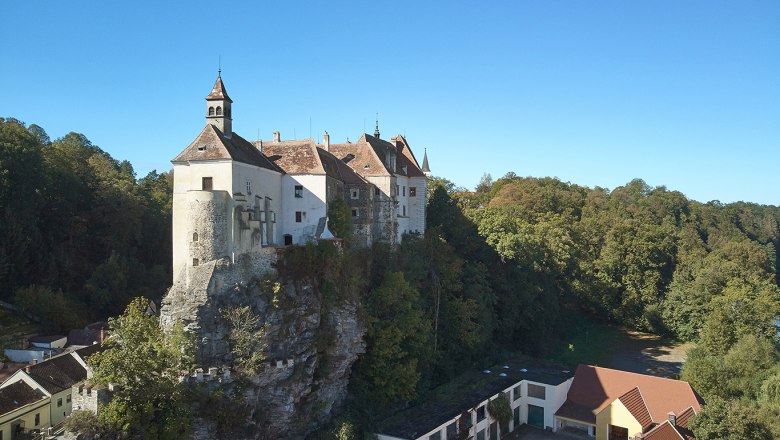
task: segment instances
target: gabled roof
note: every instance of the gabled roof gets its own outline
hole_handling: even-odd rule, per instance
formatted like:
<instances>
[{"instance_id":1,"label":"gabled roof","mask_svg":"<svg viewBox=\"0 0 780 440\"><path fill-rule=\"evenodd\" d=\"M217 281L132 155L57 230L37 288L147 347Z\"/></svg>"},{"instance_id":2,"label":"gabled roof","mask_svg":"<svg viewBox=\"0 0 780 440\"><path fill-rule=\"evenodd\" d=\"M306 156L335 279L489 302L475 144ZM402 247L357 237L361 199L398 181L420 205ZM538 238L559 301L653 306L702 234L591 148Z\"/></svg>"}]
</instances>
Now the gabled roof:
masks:
<instances>
[{"instance_id":1,"label":"gabled roof","mask_svg":"<svg viewBox=\"0 0 780 440\"><path fill-rule=\"evenodd\" d=\"M226 100L232 103L232 99L228 95L224 85L221 78L221 73L220 73L210 93L206 98L208 100Z\"/></svg>"},{"instance_id":2,"label":"gabled roof","mask_svg":"<svg viewBox=\"0 0 780 440\"><path fill-rule=\"evenodd\" d=\"M69 353L61 355L29 367L28 376L32 379L51 395L70 388L75 384L87 378L87 371L85 367L75 359L73 355Z\"/></svg>"},{"instance_id":3,"label":"gabled roof","mask_svg":"<svg viewBox=\"0 0 780 440\"><path fill-rule=\"evenodd\" d=\"M232 160L279 172L284 171L271 161L252 144L233 132L230 138L225 137L219 129L211 124L207 124L194 141L172 160L173 163L208 160Z\"/></svg>"},{"instance_id":4,"label":"gabled roof","mask_svg":"<svg viewBox=\"0 0 780 440\"><path fill-rule=\"evenodd\" d=\"M421 170L418 162L407 142L403 136L399 134L394 139L398 153L397 159L398 167L402 169L406 166L406 175L409 177L425 177L423 170Z\"/></svg>"},{"instance_id":5,"label":"gabled roof","mask_svg":"<svg viewBox=\"0 0 780 440\"><path fill-rule=\"evenodd\" d=\"M367 140L367 138L376 139L371 136L364 134L357 142L353 143L335 144L331 143L328 151L344 162L357 173L363 176L389 176L393 174L388 168L372 146Z\"/></svg>"},{"instance_id":6,"label":"gabled roof","mask_svg":"<svg viewBox=\"0 0 780 440\"><path fill-rule=\"evenodd\" d=\"M645 434L644 439L649 440L685 440L685 437L678 432L673 425L671 425L668 420L663 422Z\"/></svg>"},{"instance_id":7,"label":"gabled roof","mask_svg":"<svg viewBox=\"0 0 780 440\"><path fill-rule=\"evenodd\" d=\"M668 412L681 413L689 407L699 412L702 401L687 382L587 365L579 365L565 403L556 413L556 415L588 423L595 424L597 414L608 405L634 388L638 388L653 422L659 423L667 418Z\"/></svg>"},{"instance_id":8,"label":"gabled roof","mask_svg":"<svg viewBox=\"0 0 780 440\"><path fill-rule=\"evenodd\" d=\"M361 140L369 144L372 148L380 160L386 157L386 153L389 152L396 154L396 170L391 169L389 164L385 164L386 169L393 174L403 174L399 168L397 149L395 145L389 142L374 136L364 134L361 138Z\"/></svg>"},{"instance_id":9,"label":"gabled roof","mask_svg":"<svg viewBox=\"0 0 780 440\"><path fill-rule=\"evenodd\" d=\"M0 415L6 414L25 406L47 398L47 396L39 390L33 388L22 380L0 389Z\"/></svg>"},{"instance_id":10,"label":"gabled roof","mask_svg":"<svg viewBox=\"0 0 780 440\"><path fill-rule=\"evenodd\" d=\"M629 391L622 395L618 399L641 425L643 431L645 430L653 424L652 418L642 396L642 394L638 387L634 387Z\"/></svg>"},{"instance_id":11,"label":"gabled roof","mask_svg":"<svg viewBox=\"0 0 780 440\"><path fill-rule=\"evenodd\" d=\"M318 148L318 152L322 163L327 169L329 174L331 169L334 170L339 180L346 184L365 184L369 183L358 174L344 162L329 152L322 148Z\"/></svg>"}]
</instances>

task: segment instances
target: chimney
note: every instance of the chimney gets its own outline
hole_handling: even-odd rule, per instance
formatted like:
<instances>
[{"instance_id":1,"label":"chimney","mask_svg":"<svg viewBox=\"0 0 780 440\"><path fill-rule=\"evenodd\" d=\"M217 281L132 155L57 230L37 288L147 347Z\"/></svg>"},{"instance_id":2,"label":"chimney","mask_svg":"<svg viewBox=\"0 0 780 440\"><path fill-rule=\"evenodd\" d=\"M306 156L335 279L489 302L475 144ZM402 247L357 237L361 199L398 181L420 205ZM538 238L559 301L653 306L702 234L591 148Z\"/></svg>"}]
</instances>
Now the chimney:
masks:
<instances>
[{"instance_id":1,"label":"chimney","mask_svg":"<svg viewBox=\"0 0 780 440\"><path fill-rule=\"evenodd\" d=\"M273 134L273 141L276 142L280 142L280 132L278 131L274 131Z\"/></svg>"},{"instance_id":2,"label":"chimney","mask_svg":"<svg viewBox=\"0 0 780 440\"><path fill-rule=\"evenodd\" d=\"M676 415L672 412L670 411L668 414L668 418L669 422L672 426L676 426Z\"/></svg>"},{"instance_id":3,"label":"chimney","mask_svg":"<svg viewBox=\"0 0 780 440\"><path fill-rule=\"evenodd\" d=\"M327 131L326 130L323 136L324 149L327 151L329 151L330 143L329 135Z\"/></svg>"},{"instance_id":4,"label":"chimney","mask_svg":"<svg viewBox=\"0 0 780 440\"><path fill-rule=\"evenodd\" d=\"M30 366L28 365L29 366L25 366L25 369L24 367L26 373L29 373L30 371Z\"/></svg>"},{"instance_id":5,"label":"chimney","mask_svg":"<svg viewBox=\"0 0 780 440\"><path fill-rule=\"evenodd\" d=\"M255 145L261 153L263 150L263 142L262 140L258 140Z\"/></svg>"},{"instance_id":6,"label":"chimney","mask_svg":"<svg viewBox=\"0 0 780 440\"><path fill-rule=\"evenodd\" d=\"M38 360L39 359L35 358L33 359L32 360L32 365L37 365L38 361Z\"/></svg>"}]
</instances>

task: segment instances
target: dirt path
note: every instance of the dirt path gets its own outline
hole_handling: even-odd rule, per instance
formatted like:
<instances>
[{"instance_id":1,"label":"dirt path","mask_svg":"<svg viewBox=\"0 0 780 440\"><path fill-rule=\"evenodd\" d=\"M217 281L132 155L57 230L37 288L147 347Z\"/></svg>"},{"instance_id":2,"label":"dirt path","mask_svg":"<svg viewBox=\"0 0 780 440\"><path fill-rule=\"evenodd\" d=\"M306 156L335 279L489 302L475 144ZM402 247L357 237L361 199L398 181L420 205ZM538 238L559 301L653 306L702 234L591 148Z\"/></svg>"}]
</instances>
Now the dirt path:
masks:
<instances>
[{"instance_id":1,"label":"dirt path","mask_svg":"<svg viewBox=\"0 0 780 440\"><path fill-rule=\"evenodd\" d=\"M610 351L612 351L606 363L607 367L651 375L674 378L679 377L680 370L684 362L687 350L691 348L692 343L679 343L667 340L655 335L625 329L621 329L621 336L617 338Z\"/></svg>"}]
</instances>

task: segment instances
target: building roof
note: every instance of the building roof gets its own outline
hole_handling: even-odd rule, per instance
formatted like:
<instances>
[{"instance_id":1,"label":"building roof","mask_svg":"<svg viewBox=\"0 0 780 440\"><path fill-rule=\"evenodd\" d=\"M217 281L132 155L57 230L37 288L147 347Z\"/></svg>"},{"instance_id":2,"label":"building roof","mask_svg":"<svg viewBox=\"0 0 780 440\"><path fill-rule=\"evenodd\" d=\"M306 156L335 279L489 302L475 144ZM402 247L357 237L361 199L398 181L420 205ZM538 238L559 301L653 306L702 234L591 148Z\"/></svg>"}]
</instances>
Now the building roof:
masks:
<instances>
[{"instance_id":1,"label":"building roof","mask_svg":"<svg viewBox=\"0 0 780 440\"><path fill-rule=\"evenodd\" d=\"M232 99L227 95L226 89L221 78L221 71L210 93L206 98L208 100L226 100L232 103Z\"/></svg>"},{"instance_id":2,"label":"building roof","mask_svg":"<svg viewBox=\"0 0 780 440\"><path fill-rule=\"evenodd\" d=\"M330 169L331 166L335 171L341 181L346 184L367 184L367 181L364 179L344 162L323 148L318 148L318 152L323 165Z\"/></svg>"},{"instance_id":3,"label":"building roof","mask_svg":"<svg viewBox=\"0 0 780 440\"><path fill-rule=\"evenodd\" d=\"M630 390L618 398L642 427L643 432L654 423L653 421L640 390L637 386Z\"/></svg>"},{"instance_id":4,"label":"building roof","mask_svg":"<svg viewBox=\"0 0 780 440\"><path fill-rule=\"evenodd\" d=\"M306 139L302 140L266 141L255 142L254 145L261 148L264 155L276 165L289 174L302 174L323 175L327 174L319 156L316 145L312 139Z\"/></svg>"},{"instance_id":5,"label":"building roof","mask_svg":"<svg viewBox=\"0 0 780 440\"><path fill-rule=\"evenodd\" d=\"M407 142L403 136L399 134L394 139L398 153L397 160L399 167L406 170L406 175L409 177L425 177L423 170L421 170L418 162Z\"/></svg>"},{"instance_id":6,"label":"building roof","mask_svg":"<svg viewBox=\"0 0 780 440\"><path fill-rule=\"evenodd\" d=\"M702 401L687 382L587 365L579 365L565 403L555 414L559 416L595 425L597 414L614 400L622 397L635 388L639 389L645 405L653 422L658 423L666 419L669 412L681 413L689 407L699 412Z\"/></svg>"},{"instance_id":7,"label":"building roof","mask_svg":"<svg viewBox=\"0 0 780 440\"><path fill-rule=\"evenodd\" d=\"M68 353L63 355L57 356L43 362L30 366L28 374L31 378L48 392L54 394L69 388L75 384L86 379L87 375L86 368L74 358L72 354Z\"/></svg>"},{"instance_id":8,"label":"building roof","mask_svg":"<svg viewBox=\"0 0 780 440\"><path fill-rule=\"evenodd\" d=\"M397 413L380 424L380 433L401 438L416 438L473 408L485 400L523 380L555 386L562 384L573 376L572 372L560 364L528 358L522 358L509 361L494 368L489 373L474 371L463 375L449 383L436 388L425 401L416 406Z\"/></svg>"},{"instance_id":9,"label":"building roof","mask_svg":"<svg viewBox=\"0 0 780 440\"><path fill-rule=\"evenodd\" d=\"M0 389L0 415L6 414L25 406L47 398L47 396L39 390L33 388L22 380L20 380L15 383Z\"/></svg>"},{"instance_id":10,"label":"building roof","mask_svg":"<svg viewBox=\"0 0 780 440\"><path fill-rule=\"evenodd\" d=\"M26 366L26 363L18 363L7 362L0 364L0 384L4 383L6 379L10 377L19 370Z\"/></svg>"},{"instance_id":11,"label":"building roof","mask_svg":"<svg viewBox=\"0 0 780 440\"><path fill-rule=\"evenodd\" d=\"M376 139L371 136L364 134L356 143L349 143L337 144L331 143L328 151L338 158L342 160L356 172L362 176L388 176L392 175L392 171L387 167L381 158L385 155L380 156L366 138ZM389 145L386 141L380 141L382 142Z\"/></svg>"},{"instance_id":12,"label":"building roof","mask_svg":"<svg viewBox=\"0 0 780 440\"><path fill-rule=\"evenodd\" d=\"M100 330L88 329L75 329L69 331L68 338L67 346L88 346L100 342Z\"/></svg>"},{"instance_id":13,"label":"building roof","mask_svg":"<svg viewBox=\"0 0 780 440\"><path fill-rule=\"evenodd\" d=\"M29 338L29 342L32 343L51 343L66 338L66 336L62 335L47 335L45 336L36 336Z\"/></svg>"},{"instance_id":14,"label":"building roof","mask_svg":"<svg viewBox=\"0 0 780 440\"><path fill-rule=\"evenodd\" d=\"M211 160L232 160L282 173L284 171L270 160L251 143L247 141L237 134L232 133L230 138L225 137L219 129L211 124L207 124L194 141L172 160L173 163L181 162Z\"/></svg>"},{"instance_id":15,"label":"building roof","mask_svg":"<svg viewBox=\"0 0 780 440\"><path fill-rule=\"evenodd\" d=\"M685 437L672 425L671 425L668 420L663 422L651 430L646 433L644 437L647 440L685 440Z\"/></svg>"}]
</instances>

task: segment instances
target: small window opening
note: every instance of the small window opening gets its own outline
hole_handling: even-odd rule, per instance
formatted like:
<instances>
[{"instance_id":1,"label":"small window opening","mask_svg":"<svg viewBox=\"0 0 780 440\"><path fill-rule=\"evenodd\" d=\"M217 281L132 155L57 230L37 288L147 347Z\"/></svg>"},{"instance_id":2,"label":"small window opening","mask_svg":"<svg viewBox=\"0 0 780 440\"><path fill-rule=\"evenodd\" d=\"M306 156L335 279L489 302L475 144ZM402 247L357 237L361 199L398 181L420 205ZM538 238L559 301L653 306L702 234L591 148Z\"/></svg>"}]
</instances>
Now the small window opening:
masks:
<instances>
[{"instance_id":1,"label":"small window opening","mask_svg":"<svg viewBox=\"0 0 780 440\"><path fill-rule=\"evenodd\" d=\"M252 194L251 189L251 181L247 180L246 183L246 187L247 195L251 195Z\"/></svg>"},{"instance_id":2,"label":"small window opening","mask_svg":"<svg viewBox=\"0 0 780 440\"><path fill-rule=\"evenodd\" d=\"M357 218L358 216L358 209L352 209L351 211L351 215L353 218Z\"/></svg>"},{"instance_id":3,"label":"small window opening","mask_svg":"<svg viewBox=\"0 0 780 440\"><path fill-rule=\"evenodd\" d=\"M410 187L409 190L409 196L412 197L416 197L416 187Z\"/></svg>"},{"instance_id":4,"label":"small window opening","mask_svg":"<svg viewBox=\"0 0 780 440\"><path fill-rule=\"evenodd\" d=\"M199 259L195 258L193 260L193 265L194 267L199 265Z\"/></svg>"},{"instance_id":5,"label":"small window opening","mask_svg":"<svg viewBox=\"0 0 780 440\"><path fill-rule=\"evenodd\" d=\"M351 189L351 199L358 199L359 197L359 190L357 189Z\"/></svg>"},{"instance_id":6,"label":"small window opening","mask_svg":"<svg viewBox=\"0 0 780 440\"><path fill-rule=\"evenodd\" d=\"M375 196L380 196L380 189L377 187L375 187Z\"/></svg>"},{"instance_id":7,"label":"small window opening","mask_svg":"<svg viewBox=\"0 0 780 440\"><path fill-rule=\"evenodd\" d=\"M296 211L295 214L295 222L300 223L305 216L305 213L300 211Z\"/></svg>"},{"instance_id":8,"label":"small window opening","mask_svg":"<svg viewBox=\"0 0 780 440\"><path fill-rule=\"evenodd\" d=\"M222 114L222 109L219 105L216 109L216 114L217 116L221 116Z\"/></svg>"},{"instance_id":9,"label":"small window opening","mask_svg":"<svg viewBox=\"0 0 780 440\"><path fill-rule=\"evenodd\" d=\"M210 191L213 190L213 178L211 177L203 177L202 180L202 190L206 191Z\"/></svg>"},{"instance_id":10,"label":"small window opening","mask_svg":"<svg viewBox=\"0 0 780 440\"><path fill-rule=\"evenodd\" d=\"M199 239L198 234L197 232L194 232L192 236L192 241L194 242L198 242Z\"/></svg>"},{"instance_id":11,"label":"small window opening","mask_svg":"<svg viewBox=\"0 0 780 440\"><path fill-rule=\"evenodd\" d=\"M295 197L298 198L302 198L303 196L303 186L299 185L296 185L295 188Z\"/></svg>"},{"instance_id":12,"label":"small window opening","mask_svg":"<svg viewBox=\"0 0 780 440\"><path fill-rule=\"evenodd\" d=\"M215 112L215 111L214 107L209 107L208 111L208 115L210 116L214 116Z\"/></svg>"}]
</instances>

